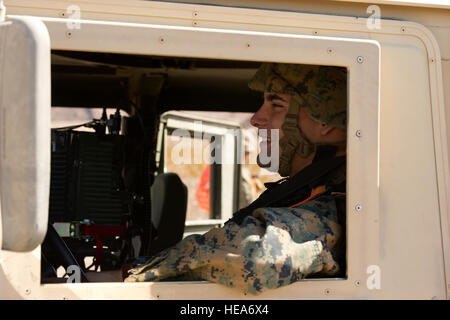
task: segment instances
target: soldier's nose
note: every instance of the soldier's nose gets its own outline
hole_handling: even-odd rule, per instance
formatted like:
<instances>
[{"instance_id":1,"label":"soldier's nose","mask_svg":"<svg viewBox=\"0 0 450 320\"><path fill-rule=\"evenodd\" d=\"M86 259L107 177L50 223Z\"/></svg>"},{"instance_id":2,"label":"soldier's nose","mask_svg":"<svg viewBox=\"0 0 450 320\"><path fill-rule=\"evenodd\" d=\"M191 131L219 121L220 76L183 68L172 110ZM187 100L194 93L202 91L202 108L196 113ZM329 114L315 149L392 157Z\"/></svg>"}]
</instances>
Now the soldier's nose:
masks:
<instances>
[{"instance_id":1,"label":"soldier's nose","mask_svg":"<svg viewBox=\"0 0 450 320\"><path fill-rule=\"evenodd\" d=\"M252 116L252 117L250 120L250 124L255 127L260 128L264 128L266 127L268 123L268 119L266 114L263 112L262 107Z\"/></svg>"}]
</instances>

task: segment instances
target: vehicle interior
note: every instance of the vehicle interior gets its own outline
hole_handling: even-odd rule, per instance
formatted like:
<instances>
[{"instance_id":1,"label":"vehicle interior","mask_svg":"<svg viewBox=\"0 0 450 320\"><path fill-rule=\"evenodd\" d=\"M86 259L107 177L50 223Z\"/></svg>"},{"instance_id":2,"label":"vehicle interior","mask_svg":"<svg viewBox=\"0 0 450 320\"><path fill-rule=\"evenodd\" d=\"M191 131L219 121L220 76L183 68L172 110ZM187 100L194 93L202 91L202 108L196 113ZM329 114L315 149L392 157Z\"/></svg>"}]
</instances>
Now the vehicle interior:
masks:
<instances>
[{"instance_id":1,"label":"vehicle interior","mask_svg":"<svg viewBox=\"0 0 450 320\"><path fill-rule=\"evenodd\" d=\"M155 160L155 156L160 116L168 110L188 110L242 112L255 112L260 105L262 97L249 89L247 83L259 66L258 62L128 55L105 53L62 51L52 51L52 107L65 108L96 108L102 111L102 116L84 123L52 129L51 182L48 231L41 250L41 283L64 282L70 266L77 265L81 271L81 282L95 281L91 275L123 270L138 258L151 256L181 240L186 218L187 189L176 173L162 173ZM64 276L57 275L57 270L62 267L66 270ZM95 257L87 264L86 257ZM108 116L106 109L115 111ZM79 128L90 128L88 132ZM121 281L116 278L107 281ZM123 110L127 116L120 115Z\"/></svg>"},{"instance_id":2,"label":"vehicle interior","mask_svg":"<svg viewBox=\"0 0 450 320\"><path fill-rule=\"evenodd\" d=\"M262 95L250 90L247 84L259 66L260 62L131 55L92 52L52 51L52 108L95 108L102 111L102 115L87 122L52 129L51 140L51 175L48 231L41 249L41 283L67 282L71 266L77 266L81 272L79 282L98 282L122 281L128 269L181 240L185 228L188 191L185 184L176 173L163 171L156 159L159 124L162 113L172 110L231 112L255 112L263 102ZM218 206L211 197L211 206ZM211 182L214 178L214 170L211 170ZM89 127L90 131L78 130ZM63 274L57 273L62 266ZM106 109L114 111L108 115Z\"/></svg>"}]
</instances>

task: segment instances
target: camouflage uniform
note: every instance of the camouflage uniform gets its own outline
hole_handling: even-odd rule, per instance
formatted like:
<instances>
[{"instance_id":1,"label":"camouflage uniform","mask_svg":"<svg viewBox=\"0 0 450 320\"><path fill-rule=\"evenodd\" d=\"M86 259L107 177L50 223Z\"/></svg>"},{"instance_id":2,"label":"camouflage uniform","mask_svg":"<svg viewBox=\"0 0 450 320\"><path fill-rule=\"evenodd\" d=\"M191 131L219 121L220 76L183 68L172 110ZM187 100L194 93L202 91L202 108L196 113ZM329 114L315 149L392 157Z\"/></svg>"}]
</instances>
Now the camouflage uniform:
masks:
<instances>
[{"instance_id":1,"label":"camouflage uniform","mask_svg":"<svg viewBox=\"0 0 450 320\"><path fill-rule=\"evenodd\" d=\"M317 194L312 194L308 199L282 207L264 207L254 210L239 223L230 220L223 227L212 229L203 235L191 235L172 247L164 250L140 266L131 270L126 282L174 280L207 280L237 289L243 293L258 294L266 290L281 287L311 275L337 275L340 270L338 262L342 256L344 225L339 217L336 200L343 195L332 193L327 186L345 183L345 164L327 174ZM260 70L267 70L266 64ZM276 92L281 92L283 88L278 88ZM261 78L261 72L255 76Z\"/></svg>"},{"instance_id":2,"label":"camouflage uniform","mask_svg":"<svg viewBox=\"0 0 450 320\"><path fill-rule=\"evenodd\" d=\"M325 191L306 202L293 207L256 209L251 216L246 217L241 225L233 222L226 223L224 227L212 229L203 235L190 235L176 245L161 252L143 265L131 270L126 282L142 281L181 280L207 280L235 288L244 293L258 294L267 289L271 289L286 285L313 274L334 275L338 273L340 267L336 261L340 253L343 230L339 222L335 199L340 196ZM334 183L346 178L342 167L334 173Z\"/></svg>"}]
</instances>

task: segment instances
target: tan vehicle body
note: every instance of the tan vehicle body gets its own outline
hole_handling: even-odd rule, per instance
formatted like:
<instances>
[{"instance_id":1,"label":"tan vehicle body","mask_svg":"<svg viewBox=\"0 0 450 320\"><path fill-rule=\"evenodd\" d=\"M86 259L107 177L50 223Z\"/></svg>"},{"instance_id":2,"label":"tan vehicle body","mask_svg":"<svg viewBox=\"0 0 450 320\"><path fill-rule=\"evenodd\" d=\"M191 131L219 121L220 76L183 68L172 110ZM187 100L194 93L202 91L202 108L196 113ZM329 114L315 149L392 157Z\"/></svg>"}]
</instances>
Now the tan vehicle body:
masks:
<instances>
[{"instance_id":1,"label":"tan vehicle body","mask_svg":"<svg viewBox=\"0 0 450 320\"><path fill-rule=\"evenodd\" d=\"M450 299L449 153L450 129L450 2L382 1L204 1L214 5L192 4L129 0L74 0L69 2L81 9L81 28L67 31L65 14L69 1L4 0L7 16L34 16L43 21L49 32L51 49L193 57L343 65L349 67L349 95L347 221L347 277L343 279L308 279L259 295L260 299ZM40 245L31 251L23 252L0 251L0 299L187 299L243 299L256 297L242 295L231 289L207 282L135 283L84 283L40 284ZM375 3L381 11L380 28L370 27L371 12L366 9ZM378 286L371 285L375 274L379 281Z\"/></svg>"}]
</instances>

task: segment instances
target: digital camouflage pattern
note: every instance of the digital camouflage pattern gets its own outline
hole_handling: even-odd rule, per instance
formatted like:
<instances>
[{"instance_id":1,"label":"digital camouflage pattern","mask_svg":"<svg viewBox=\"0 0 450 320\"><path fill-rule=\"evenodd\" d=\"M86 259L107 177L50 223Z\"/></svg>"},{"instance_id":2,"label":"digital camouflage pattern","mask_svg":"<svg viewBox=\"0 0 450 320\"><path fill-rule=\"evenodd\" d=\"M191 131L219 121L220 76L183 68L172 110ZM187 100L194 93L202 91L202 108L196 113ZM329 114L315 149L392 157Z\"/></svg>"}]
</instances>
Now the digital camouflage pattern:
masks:
<instances>
[{"instance_id":1,"label":"digital camouflage pattern","mask_svg":"<svg viewBox=\"0 0 450 320\"><path fill-rule=\"evenodd\" d=\"M347 92L346 87L346 69L341 67L289 64L263 63L249 83L250 88L257 91L289 94L291 98L289 109L282 127L285 136L278 142L282 151L280 155L278 172L282 176L288 176L290 172L290 165L295 152L304 158L315 152L318 144L314 144L306 137L297 123L298 115L301 107L314 120L332 127L342 128L346 127Z\"/></svg>"},{"instance_id":2,"label":"digital camouflage pattern","mask_svg":"<svg viewBox=\"0 0 450 320\"><path fill-rule=\"evenodd\" d=\"M341 254L341 242L343 238L343 228L340 224L335 201L337 196L324 191L308 201L293 207L273 208L260 208L255 210L251 216L247 216L240 225L233 222L226 223L224 227L212 229L203 235L190 235L176 245L163 251L142 265L129 271L130 275L124 281L129 282L176 280L207 280L236 289L243 293L258 294L266 290L284 286L311 275L335 276L340 270L337 262ZM331 175L329 181L335 183L345 177L340 168L339 174Z\"/></svg>"}]
</instances>

